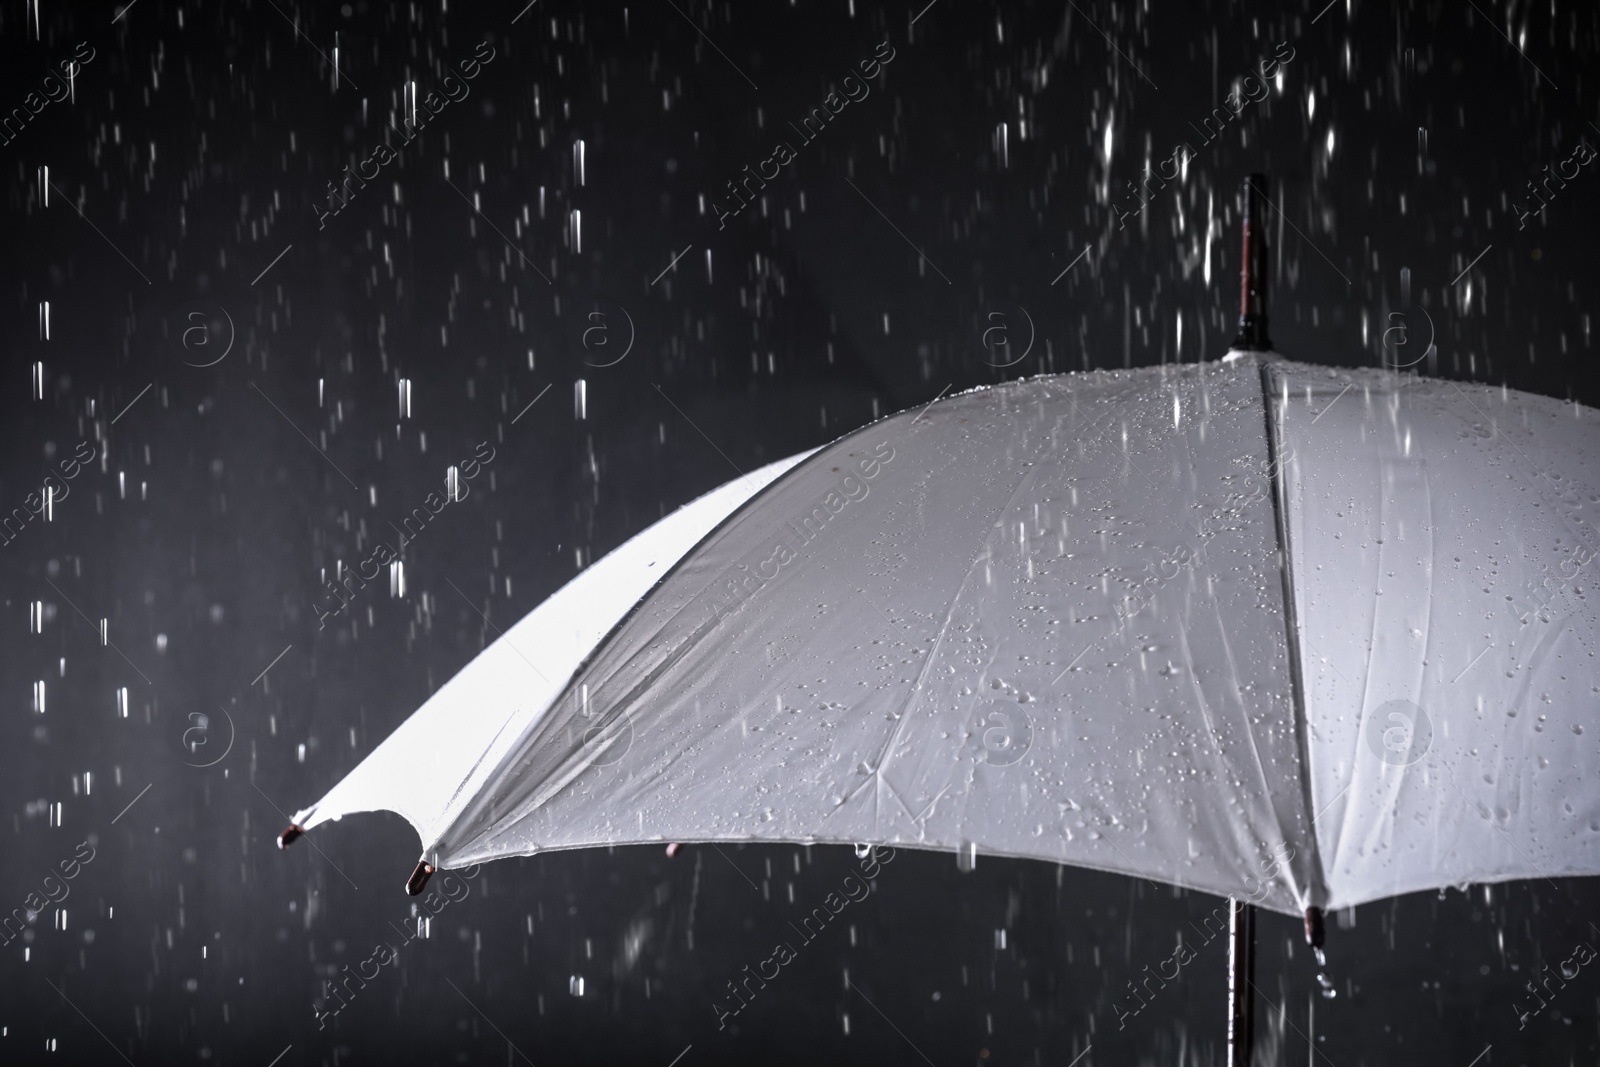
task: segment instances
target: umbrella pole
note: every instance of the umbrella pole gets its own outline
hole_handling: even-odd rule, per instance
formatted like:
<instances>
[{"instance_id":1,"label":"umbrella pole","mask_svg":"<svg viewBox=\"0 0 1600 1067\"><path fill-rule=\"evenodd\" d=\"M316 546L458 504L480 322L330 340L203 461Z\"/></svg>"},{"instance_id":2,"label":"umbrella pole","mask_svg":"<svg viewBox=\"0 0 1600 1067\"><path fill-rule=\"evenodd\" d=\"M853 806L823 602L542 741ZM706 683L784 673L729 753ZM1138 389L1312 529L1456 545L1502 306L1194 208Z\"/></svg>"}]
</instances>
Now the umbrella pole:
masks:
<instances>
[{"instance_id":1,"label":"umbrella pole","mask_svg":"<svg viewBox=\"0 0 1600 1067\"><path fill-rule=\"evenodd\" d=\"M1229 1067L1250 1067L1253 1030L1253 987L1255 952L1255 906L1245 901L1230 897L1229 904L1229 977L1228 986L1229 1006L1228 1051L1226 1062Z\"/></svg>"},{"instance_id":2,"label":"umbrella pole","mask_svg":"<svg viewBox=\"0 0 1600 1067\"><path fill-rule=\"evenodd\" d=\"M1267 178L1261 174L1251 174L1244 183L1242 210L1242 242L1239 332L1231 347L1247 351L1270 351L1273 345L1268 335L1268 274L1267 222L1264 207L1269 204Z\"/></svg>"}]
</instances>

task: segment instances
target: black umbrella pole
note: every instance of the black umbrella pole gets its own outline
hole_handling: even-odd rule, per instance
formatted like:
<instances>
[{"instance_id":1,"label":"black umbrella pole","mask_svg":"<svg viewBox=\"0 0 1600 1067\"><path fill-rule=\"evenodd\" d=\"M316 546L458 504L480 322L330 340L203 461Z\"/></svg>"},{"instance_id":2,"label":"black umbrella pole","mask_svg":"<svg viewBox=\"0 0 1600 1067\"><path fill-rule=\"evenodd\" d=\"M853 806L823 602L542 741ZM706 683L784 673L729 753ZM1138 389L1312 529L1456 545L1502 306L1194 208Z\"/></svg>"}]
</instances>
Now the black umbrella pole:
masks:
<instances>
[{"instance_id":1,"label":"black umbrella pole","mask_svg":"<svg viewBox=\"0 0 1600 1067\"><path fill-rule=\"evenodd\" d=\"M1233 344L1233 348L1248 351L1269 351L1273 347L1268 332L1268 274L1267 221L1264 210L1268 199L1267 178L1260 174L1253 174L1246 179L1243 190L1242 223L1241 289L1239 333Z\"/></svg>"},{"instance_id":2,"label":"black umbrella pole","mask_svg":"<svg viewBox=\"0 0 1600 1067\"><path fill-rule=\"evenodd\" d=\"M1255 907L1247 902L1230 897L1229 906L1230 935L1229 948L1229 1017L1227 1066L1232 1067L1250 1067L1253 1030L1253 988L1255 949Z\"/></svg>"}]
</instances>

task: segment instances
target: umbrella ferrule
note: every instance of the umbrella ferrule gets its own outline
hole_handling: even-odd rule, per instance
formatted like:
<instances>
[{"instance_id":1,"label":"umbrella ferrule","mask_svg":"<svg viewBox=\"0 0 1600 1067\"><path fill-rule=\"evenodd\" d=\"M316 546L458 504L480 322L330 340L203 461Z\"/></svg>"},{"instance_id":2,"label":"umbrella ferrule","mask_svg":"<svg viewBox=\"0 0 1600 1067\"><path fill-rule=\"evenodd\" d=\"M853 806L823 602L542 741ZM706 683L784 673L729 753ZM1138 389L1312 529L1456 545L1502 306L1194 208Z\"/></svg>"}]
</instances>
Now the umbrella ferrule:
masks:
<instances>
[{"instance_id":1,"label":"umbrella ferrule","mask_svg":"<svg viewBox=\"0 0 1600 1067\"><path fill-rule=\"evenodd\" d=\"M1325 941L1324 911L1318 907L1312 906L1305 909L1304 917L1304 928L1307 944L1315 948L1321 948Z\"/></svg>"},{"instance_id":2,"label":"umbrella ferrule","mask_svg":"<svg viewBox=\"0 0 1600 1067\"><path fill-rule=\"evenodd\" d=\"M421 895L427 883L434 873L436 868L424 860L419 861L405 884L406 892L412 896Z\"/></svg>"},{"instance_id":3,"label":"umbrella ferrule","mask_svg":"<svg viewBox=\"0 0 1600 1067\"><path fill-rule=\"evenodd\" d=\"M303 826L292 823L277 836L277 845L280 850L285 849L306 832Z\"/></svg>"}]
</instances>

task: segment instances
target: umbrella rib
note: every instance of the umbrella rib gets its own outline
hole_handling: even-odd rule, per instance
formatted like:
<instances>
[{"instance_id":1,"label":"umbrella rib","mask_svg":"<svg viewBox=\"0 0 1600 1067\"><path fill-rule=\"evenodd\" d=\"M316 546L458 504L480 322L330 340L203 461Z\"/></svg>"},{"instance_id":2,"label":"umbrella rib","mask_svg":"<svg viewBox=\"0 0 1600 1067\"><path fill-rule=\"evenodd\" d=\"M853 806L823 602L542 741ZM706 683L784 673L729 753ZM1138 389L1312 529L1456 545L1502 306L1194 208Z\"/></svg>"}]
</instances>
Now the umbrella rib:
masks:
<instances>
[{"instance_id":1,"label":"umbrella rib","mask_svg":"<svg viewBox=\"0 0 1600 1067\"><path fill-rule=\"evenodd\" d=\"M484 749L464 775L444 807L443 812L451 811L467 785L475 776L497 744L507 728L516 717L521 708L518 708L508 715ZM437 835L434 841L428 845L428 849L436 848L442 837Z\"/></svg>"},{"instance_id":2,"label":"umbrella rib","mask_svg":"<svg viewBox=\"0 0 1600 1067\"><path fill-rule=\"evenodd\" d=\"M1184 644L1191 682L1199 699L1202 716L1214 746L1220 752L1222 747L1220 739L1208 709L1204 694L1198 683L1198 679L1194 670L1193 657L1188 651L1187 628L1180 623L1184 640ZM1089 645L1064 669L1056 677L1051 684L1053 685L1085 655L1112 634L1107 634ZM1128 465L1156 491L1161 493L1161 487L1134 462L1131 456L1125 454L1124 458ZM1117 852L1130 867L1153 885L1157 884L1151 880L1107 837L1106 842ZM1067 397L1075 415L1088 422L1076 402L1076 398L1068 390ZM1255 749L1253 732L1250 738L1253 752L1258 768L1262 767L1259 754ZM1195 529L1197 535L1204 537L1204 533L1192 519L1187 519L1188 524ZM1281 835L1287 838L1283 831L1283 827L1280 820L1279 830ZM1308 794L1305 800L1308 813L1310 800ZM1111 416L1107 415L1098 421L1103 422ZM1265 772L1262 768L1262 777L1265 779ZM1304 753L1302 749L1302 760L1304 763ZM1263 380L1263 389L1267 385ZM1320 871L1320 863L1316 867ZM1274 815L1278 814L1274 808ZM1264 395L1270 396L1270 392ZM1269 449L1271 444L1269 439Z\"/></svg>"},{"instance_id":3,"label":"umbrella rib","mask_svg":"<svg viewBox=\"0 0 1600 1067\"><path fill-rule=\"evenodd\" d=\"M1318 659L1354 689L1356 684L1338 668L1334 659L1322 653L1308 635L1301 631L1298 636ZM1328 811L1350 788L1354 781L1353 773L1351 779L1311 817L1313 837L1319 821ZM1342 813L1333 836L1335 843L1335 865L1337 865L1338 846L1337 842L1343 841L1351 810L1347 807Z\"/></svg>"},{"instance_id":4,"label":"umbrella rib","mask_svg":"<svg viewBox=\"0 0 1600 1067\"><path fill-rule=\"evenodd\" d=\"M1294 595L1293 564L1283 465L1280 461L1279 420L1274 417L1274 394L1271 365L1263 362L1259 369L1262 394L1264 433L1272 482L1272 502L1276 540L1281 559L1280 572L1284 611L1287 665L1289 670L1303 809L1307 830L1309 887L1305 906L1321 906L1329 896L1314 818L1315 806L1313 792L1308 707L1299 638L1300 624Z\"/></svg>"},{"instance_id":5,"label":"umbrella rib","mask_svg":"<svg viewBox=\"0 0 1600 1067\"><path fill-rule=\"evenodd\" d=\"M1244 708L1244 698L1238 687L1238 674L1235 657L1228 639L1228 630L1214 599L1212 606L1217 619L1219 636L1229 669L1229 675L1234 681L1234 694L1239 707ZM1251 754L1257 766L1263 785L1268 783L1270 777L1262 760L1254 731L1247 728L1245 732L1249 742ZM1275 804L1270 805L1273 817L1276 822L1279 838L1284 846L1289 846L1290 835ZM1310 820L1311 832L1315 832L1315 815ZM1189 670L1194 675L1192 657ZM1198 678L1195 685L1198 692Z\"/></svg>"}]
</instances>

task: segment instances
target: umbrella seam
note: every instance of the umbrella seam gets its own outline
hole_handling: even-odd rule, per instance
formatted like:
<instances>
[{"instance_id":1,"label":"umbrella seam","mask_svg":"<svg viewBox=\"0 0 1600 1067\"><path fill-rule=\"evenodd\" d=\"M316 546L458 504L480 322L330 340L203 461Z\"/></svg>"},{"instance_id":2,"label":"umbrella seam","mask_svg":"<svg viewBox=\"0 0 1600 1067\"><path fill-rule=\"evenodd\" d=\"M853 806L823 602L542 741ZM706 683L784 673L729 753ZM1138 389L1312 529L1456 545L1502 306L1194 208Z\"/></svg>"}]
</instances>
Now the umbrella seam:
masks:
<instances>
[{"instance_id":1,"label":"umbrella seam","mask_svg":"<svg viewBox=\"0 0 1600 1067\"><path fill-rule=\"evenodd\" d=\"M1309 847L1308 881L1306 906L1324 906L1328 895L1317 831L1311 779L1308 703L1306 699L1300 651L1298 614L1296 610L1288 523L1286 482L1279 458L1281 451L1273 398L1273 365L1263 362L1260 367L1265 438L1269 455L1269 469L1273 483L1272 495L1280 563L1292 705L1295 716L1295 734L1300 762L1301 793Z\"/></svg>"},{"instance_id":2,"label":"umbrella seam","mask_svg":"<svg viewBox=\"0 0 1600 1067\"><path fill-rule=\"evenodd\" d=\"M880 426L898 415L891 415L845 435L832 445L824 445L801 454L800 459L749 497L690 546L590 648L555 692L543 711L523 726L521 735L500 755L486 781L498 779L504 771L529 751L527 744L533 731L549 732L544 728L550 715L574 689L578 679L599 663L602 655L610 646L612 641L637 614L656 591L665 585L699 549L742 518L753 502L822 452L846 440L854 438L873 426ZM465 817L477 807L482 795L481 790L458 811L444 819L431 848L441 845L457 831ZM489 819L491 823L454 846L458 849L467 847L471 841L489 834L493 825L503 817ZM677 615L697 601L692 597L658 627L659 634ZM758 475L764 467L741 475L737 481ZM725 485L714 488L702 497L723 489ZM571 782L570 775L558 789ZM565 761L551 770L559 770Z\"/></svg>"}]
</instances>

